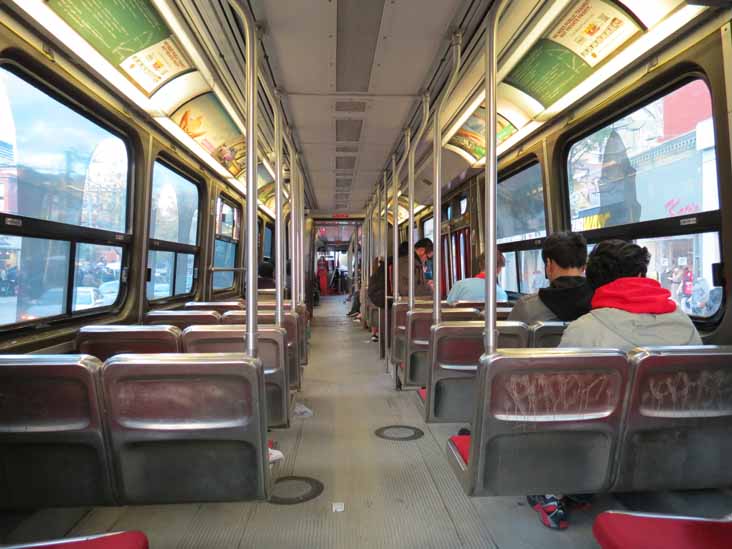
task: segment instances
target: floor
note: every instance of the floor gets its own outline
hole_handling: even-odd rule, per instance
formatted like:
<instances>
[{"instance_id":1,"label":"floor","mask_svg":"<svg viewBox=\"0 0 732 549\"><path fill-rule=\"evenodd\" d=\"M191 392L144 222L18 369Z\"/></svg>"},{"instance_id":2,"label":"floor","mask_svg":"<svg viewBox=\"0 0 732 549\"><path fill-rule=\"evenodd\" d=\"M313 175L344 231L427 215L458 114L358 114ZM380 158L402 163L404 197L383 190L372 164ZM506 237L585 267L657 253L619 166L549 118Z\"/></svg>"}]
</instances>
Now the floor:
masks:
<instances>
[{"instance_id":1,"label":"floor","mask_svg":"<svg viewBox=\"0 0 732 549\"><path fill-rule=\"evenodd\" d=\"M531 548L557 544L564 549L596 547L590 530L595 515L605 509L630 508L659 511L719 515L732 511L731 492L668 494L619 498L608 496L597 498L591 510L572 513L570 529L560 532L547 530L522 498L466 498L444 456L446 439L462 425L426 425L422 419L415 392L396 392L368 332L345 316L347 309L342 297L323 297L314 315L309 364L306 368L302 392L296 397L314 413L312 417L295 419L292 428L271 433L286 459L274 469L275 477L294 475L313 477L325 484L322 495L306 503L284 506L264 502L43 510L16 521L1 541L11 543L129 529L144 530L154 549L299 547L303 548L380 547L421 548ZM373 435L376 428L395 424L411 425L424 431L425 437L409 442L386 441ZM342 504L342 512L334 512L334 504Z\"/></svg>"}]
</instances>

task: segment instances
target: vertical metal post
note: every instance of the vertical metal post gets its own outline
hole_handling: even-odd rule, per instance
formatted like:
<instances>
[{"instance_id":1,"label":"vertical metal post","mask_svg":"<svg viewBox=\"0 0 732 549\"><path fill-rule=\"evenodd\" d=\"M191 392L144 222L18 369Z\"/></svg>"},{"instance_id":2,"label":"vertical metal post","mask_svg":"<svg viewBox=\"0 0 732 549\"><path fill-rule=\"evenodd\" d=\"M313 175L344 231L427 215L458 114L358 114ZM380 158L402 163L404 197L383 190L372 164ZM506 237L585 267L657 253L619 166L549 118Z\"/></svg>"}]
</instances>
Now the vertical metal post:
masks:
<instances>
[{"instance_id":1,"label":"vertical metal post","mask_svg":"<svg viewBox=\"0 0 732 549\"><path fill-rule=\"evenodd\" d=\"M298 303L304 303L306 294L306 269L310 269L310 265L306 265L305 242L305 215L304 172L300 169L298 163L298 179L299 229L299 244L300 258L299 267L300 285L299 283L300 294Z\"/></svg>"},{"instance_id":2,"label":"vertical metal post","mask_svg":"<svg viewBox=\"0 0 732 549\"><path fill-rule=\"evenodd\" d=\"M461 42L462 38L460 33L456 33L453 37L452 42L453 62L452 71L448 82L435 108L433 116L433 213L434 238L433 275L433 324L439 323L441 316L441 283L442 261L441 218L442 212L441 205L442 167L442 134L441 111L456 82L460 67L461 57Z\"/></svg>"},{"instance_id":3,"label":"vertical metal post","mask_svg":"<svg viewBox=\"0 0 732 549\"><path fill-rule=\"evenodd\" d=\"M414 257L414 194L415 172L415 159L416 149L427 126L429 115L429 97L426 93L422 99L422 120L419 128L415 136L414 144L408 150L408 184L409 214L408 251L409 259L408 263L409 267L409 280L408 301L410 310L414 309L414 270L415 266Z\"/></svg>"},{"instance_id":4,"label":"vertical metal post","mask_svg":"<svg viewBox=\"0 0 732 549\"><path fill-rule=\"evenodd\" d=\"M392 274L392 281L393 303L396 304L399 300L399 290L398 286L399 278L399 242L398 205L399 183L398 171L395 154L392 154L392 214L393 224L392 255L393 259Z\"/></svg>"},{"instance_id":5,"label":"vertical metal post","mask_svg":"<svg viewBox=\"0 0 732 549\"><path fill-rule=\"evenodd\" d=\"M491 8L486 21L485 44L485 87L486 119L485 134L486 152L485 175L485 280L486 288L484 345L486 353L493 353L496 348L496 259L496 194L497 188L496 91L497 59L498 52L496 43L497 35L497 24L501 14L507 3L502 0L496 0Z\"/></svg>"},{"instance_id":6,"label":"vertical metal post","mask_svg":"<svg viewBox=\"0 0 732 549\"><path fill-rule=\"evenodd\" d=\"M296 313L296 308L299 297L299 275L298 277L299 265L298 226L297 219L300 206L299 203L299 196L297 190L297 167L299 154L296 152L291 156L290 175L291 222L291 234L292 238L291 251L291 311Z\"/></svg>"},{"instance_id":7,"label":"vertical metal post","mask_svg":"<svg viewBox=\"0 0 732 549\"><path fill-rule=\"evenodd\" d=\"M374 258L378 257L381 249L381 244L380 240L383 236L382 229L382 219L380 215L381 205L381 198L382 192L380 186L377 191L377 197L375 207L376 218L375 225L378 229L378 234L374 233ZM381 313L378 316L379 344L379 348L381 348L382 340L382 326Z\"/></svg>"},{"instance_id":8,"label":"vertical metal post","mask_svg":"<svg viewBox=\"0 0 732 549\"><path fill-rule=\"evenodd\" d=\"M253 28L248 24L248 20L244 17L244 24L246 44L246 151L247 229L246 238L247 242L246 301L247 325L246 335L247 341L247 353L253 357L257 357L257 249L258 235L257 212L258 208L257 183L257 91L258 41Z\"/></svg>"},{"instance_id":9,"label":"vertical metal post","mask_svg":"<svg viewBox=\"0 0 732 549\"><path fill-rule=\"evenodd\" d=\"M283 324L284 251L283 232L283 200L282 177L282 136L281 119L278 107L274 105L275 145L275 262L276 305L275 314L275 320L276 326L281 327Z\"/></svg>"}]
</instances>

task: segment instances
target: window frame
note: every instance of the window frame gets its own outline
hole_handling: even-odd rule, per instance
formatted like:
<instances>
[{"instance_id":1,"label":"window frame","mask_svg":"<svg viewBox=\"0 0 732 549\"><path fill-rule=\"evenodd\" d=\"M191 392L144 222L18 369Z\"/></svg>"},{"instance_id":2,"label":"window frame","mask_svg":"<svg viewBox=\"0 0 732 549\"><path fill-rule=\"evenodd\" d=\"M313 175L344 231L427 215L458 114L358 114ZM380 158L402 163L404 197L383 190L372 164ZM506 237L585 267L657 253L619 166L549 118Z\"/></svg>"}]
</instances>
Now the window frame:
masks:
<instances>
[{"instance_id":1,"label":"window frame","mask_svg":"<svg viewBox=\"0 0 732 549\"><path fill-rule=\"evenodd\" d=\"M218 241L226 242L235 246L233 267L236 267L239 254L239 244L242 239L241 233L243 225L242 221L243 207L236 199L224 192L219 192L216 198L215 207L216 216L219 216L219 200L234 210L235 219L232 237L217 231L221 220L216 219L214 225L213 237L212 259L211 263L214 267L216 243ZM215 273L211 277L211 289L214 294L226 293L232 291L237 285L239 277L239 273L232 271L232 285L224 288L216 288L214 283Z\"/></svg>"},{"instance_id":2,"label":"window frame","mask_svg":"<svg viewBox=\"0 0 732 549\"><path fill-rule=\"evenodd\" d=\"M129 267L133 237L131 232L135 189L135 155L134 138L132 134L113 122L114 116L102 106L84 94L82 90L74 89L75 98L62 90L69 84L52 74L41 76L45 69L30 60L24 65L12 57L0 56L0 69L5 70L69 110L121 140L127 153L127 162L124 231L120 232L29 217L0 211L0 234L69 243L69 248L65 302L61 314L12 323L0 326L0 333L15 332L19 330L51 327L76 319L100 316L107 313L120 311L127 297ZM77 249L81 244L121 247L119 289L115 301L109 305L73 311ZM87 106L92 103L96 106L93 110Z\"/></svg>"},{"instance_id":3,"label":"window frame","mask_svg":"<svg viewBox=\"0 0 732 549\"><path fill-rule=\"evenodd\" d=\"M714 115L714 95L713 88L707 75L698 66L690 70L687 66L683 71L657 78L642 88L617 97L588 120L561 137L558 144L559 184L560 210L564 226L571 230L571 216L568 163L570 150L576 143L598 131L697 80L702 81L706 87L712 104L712 118L714 122L715 152L718 144L727 142L719 139L720 126ZM723 231L721 210L723 206L720 179L720 155L715 153L715 161L719 207L715 210L691 213L678 216L580 231L590 245L609 239L617 238L629 241L709 233L716 233L719 241L720 262L724 263ZM726 297L723 291L723 299L717 312L709 317L690 316L696 326L704 330L715 328L722 320L726 307Z\"/></svg>"},{"instance_id":4,"label":"window frame","mask_svg":"<svg viewBox=\"0 0 732 549\"><path fill-rule=\"evenodd\" d=\"M203 208L205 189L205 183L199 175L171 159L164 151L160 151L152 160L150 174L150 181L148 219L149 235L145 257L146 265L146 281L144 293L144 297L148 303L159 304L194 296L198 288L200 268L201 238L203 221L206 216ZM161 164L194 185L198 194L196 240L196 245L175 242L152 238L152 201L154 186L154 167L157 162ZM173 271L173 276L170 281L171 295L155 299L147 298L147 284L151 281L152 273L152 267L149 263L150 251L174 252ZM190 254L194 255L192 289L187 293L175 294L179 254Z\"/></svg>"}]
</instances>

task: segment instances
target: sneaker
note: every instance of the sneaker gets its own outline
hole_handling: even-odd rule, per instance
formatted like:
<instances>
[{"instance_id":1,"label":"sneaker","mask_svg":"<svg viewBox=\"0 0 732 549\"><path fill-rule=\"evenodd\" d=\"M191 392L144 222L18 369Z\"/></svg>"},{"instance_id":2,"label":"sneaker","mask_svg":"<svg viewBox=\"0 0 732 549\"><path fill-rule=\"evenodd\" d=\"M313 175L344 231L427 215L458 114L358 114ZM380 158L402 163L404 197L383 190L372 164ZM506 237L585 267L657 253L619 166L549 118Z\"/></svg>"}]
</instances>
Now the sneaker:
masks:
<instances>
[{"instance_id":1,"label":"sneaker","mask_svg":"<svg viewBox=\"0 0 732 549\"><path fill-rule=\"evenodd\" d=\"M465 428L462 428L458 431L458 435L461 436L469 436L471 435L471 431L469 429Z\"/></svg>"},{"instance_id":2,"label":"sneaker","mask_svg":"<svg viewBox=\"0 0 732 549\"><path fill-rule=\"evenodd\" d=\"M371 341L374 342L378 342L378 336L374 334L374 335L371 336Z\"/></svg>"},{"instance_id":3,"label":"sneaker","mask_svg":"<svg viewBox=\"0 0 732 549\"><path fill-rule=\"evenodd\" d=\"M562 500L552 495L536 495L534 496L527 496L527 501L532 508L539 513L542 523L549 528L554 529L566 529L568 525L567 513Z\"/></svg>"}]
</instances>

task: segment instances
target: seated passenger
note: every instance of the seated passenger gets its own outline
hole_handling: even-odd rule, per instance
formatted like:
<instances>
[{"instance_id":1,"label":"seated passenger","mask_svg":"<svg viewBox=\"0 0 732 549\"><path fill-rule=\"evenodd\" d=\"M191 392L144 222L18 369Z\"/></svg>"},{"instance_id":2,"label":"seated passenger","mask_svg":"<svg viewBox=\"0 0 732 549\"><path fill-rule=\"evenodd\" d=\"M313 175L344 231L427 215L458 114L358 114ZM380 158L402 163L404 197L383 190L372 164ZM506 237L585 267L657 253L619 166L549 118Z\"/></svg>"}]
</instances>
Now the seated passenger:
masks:
<instances>
[{"instance_id":1,"label":"seated passenger","mask_svg":"<svg viewBox=\"0 0 732 549\"><path fill-rule=\"evenodd\" d=\"M424 265L430 255L433 251L433 242L428 238L423 238L416 242L414 246L415 257L414 260L414 295L417 297L431 297L433 289L432 281L425 280ZM409 258L408 243L404 242L398 247L398 266L399 270L398 291L400 296L409 296Z\"/></svg>"},{"instance_id":2,"label":"seated passenger","mask_svg":"<svg viewBox=\"0 0 732 549\"><path fill-rule=\"evenodd\" d=\"M692 321L676 304L670 297L670 291L661 287L658 281L645 277L650 258L647 248L621 240L608 240L597 245L590 255L587 267L587 280L595 290L591 305L591 311L569 324L562 337L559 347L603 347L618 348L626 351L638 346L655 345L697 345L703 343Z\"/></svg>"},{"instance_id":3,"label":"seated passenger","mask_svg":"<svg viewBox=\"0 0 732 549\"><path fill-rule=\"evenodd\" d=\"M646 248L621 240L608 240L597 245L590 255L586 268L587 281L595 290L591 303L591 311L569 324L562 337L559 347L594 347L617 348L627 351L637 346L656 345L688 345L703 344L693 322L670 298L671 292L654 279L645 278L650 257ZM568 526L565 500L587 503L590 496L565 496L554 494L527 496L528 503L539 513L543 524L554 529L562 529Z\"/></svg>"},{"instance_id":4,"label":"seated passenger","mask_svg":"<svg viewBox=\"0 0 732 549\"><path fill-rule=\"evenodd\" d=\"M549 287L539 289L538 293L527 295L518 300L509 315L507 320L520 321L529 324L540 321L572 321L589 312L593 291L584 276L585 267L587 259L587 242L581 234L568 232L558 232L547 237L542 246L542 257L546 277L550 283Z\"/></svg>"},{"instance_id":5,"label":"seated passenger","mask_svg":"<svg viewBox=\"0 0 732 549\"><path fill-rule=\"evenodd\" d=\"M459 301L470 301L485 302L485 283L484 260L481 258L481 272L474 277L470 278L466 278L455 283L447 296L447 300L449 304L453 304ZM497 250L496 263L496 277L498 278L502 269L505 265L505 258L501 252ZM508 300L507 294L497 281L496 288L496 302L504 302Z\"/></svg>"},{"instance_id":6,"label":"seated passenger","mask_svg":"<svg viewBox=\"0 0 732 549\"><path fill-rule=\"evenodd\" d=\"M258 289L275 289L276 287L274 276L274 264L267 261L262 261L258 267L258 278L257 285Z\"/></svg>"}]
</instances>

